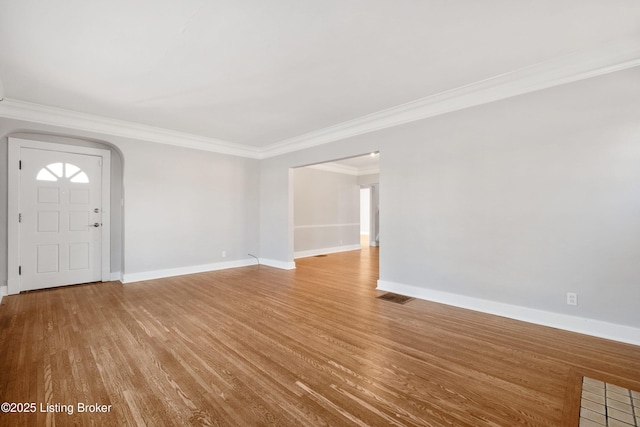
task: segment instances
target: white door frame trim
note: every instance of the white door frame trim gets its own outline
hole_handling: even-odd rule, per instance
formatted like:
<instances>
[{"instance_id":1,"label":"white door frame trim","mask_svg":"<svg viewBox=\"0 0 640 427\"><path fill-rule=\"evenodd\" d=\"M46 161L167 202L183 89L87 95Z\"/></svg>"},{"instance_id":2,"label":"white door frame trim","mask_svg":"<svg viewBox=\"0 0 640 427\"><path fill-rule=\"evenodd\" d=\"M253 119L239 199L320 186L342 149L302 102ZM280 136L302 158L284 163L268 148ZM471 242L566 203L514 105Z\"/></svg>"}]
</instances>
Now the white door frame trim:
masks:
<instances>
[{"instance_id":1,"label":"white door frame trim","mask_svg":"<svg viewBox=\"0 0 640 427\"><path fill-rule=\"evenodd\" d=\"M20 226L18 221L20 202L20 183L19 166L21 148L32 148L36 149L97 156L102 158L102 206L101 249L102 253L101 266L101 280L105 282L111 280L110 263L110 166L111 151L103 149L54 143L18 138L8 137L8 233L7 280L8 294L19 294L21 281L19 273L20 259Z\"/></svg>"}]
</instances>

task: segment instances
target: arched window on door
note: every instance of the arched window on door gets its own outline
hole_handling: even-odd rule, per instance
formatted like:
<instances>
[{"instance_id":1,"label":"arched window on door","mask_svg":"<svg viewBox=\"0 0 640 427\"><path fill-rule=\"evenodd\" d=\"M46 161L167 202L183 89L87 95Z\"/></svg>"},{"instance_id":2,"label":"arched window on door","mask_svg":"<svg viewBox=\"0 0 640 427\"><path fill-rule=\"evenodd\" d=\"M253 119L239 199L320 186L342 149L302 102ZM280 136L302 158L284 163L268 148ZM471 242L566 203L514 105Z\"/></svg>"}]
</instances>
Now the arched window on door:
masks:
<instances>
[{"instance_id":1,"label":"arched window on door","mask_svg":"<svg viewBox=\"0 0 640 427\"><path fill-rule=\"evenodd\" d=\"M66 178L75 183L89 183L89 179L86 173L76 166L69 163L52 163L41 169L38 173L36 179L39 181L57 181L61 178Z\"/></svg>"}]
</instances>

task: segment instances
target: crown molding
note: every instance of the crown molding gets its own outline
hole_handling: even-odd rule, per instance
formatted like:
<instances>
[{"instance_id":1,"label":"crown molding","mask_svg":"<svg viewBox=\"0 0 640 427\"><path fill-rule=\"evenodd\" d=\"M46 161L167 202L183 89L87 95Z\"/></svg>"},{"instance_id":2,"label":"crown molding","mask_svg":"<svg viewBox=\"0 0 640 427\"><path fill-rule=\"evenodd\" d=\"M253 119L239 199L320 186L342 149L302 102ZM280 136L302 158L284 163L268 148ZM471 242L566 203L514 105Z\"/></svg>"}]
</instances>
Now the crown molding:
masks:
<instances>
[{"instance_id":1,"label":"crown molding","mask_svg":"<svg viewBox=\"0 0 640 427\"><path fill-rule=\"evenodd\" d=\"M252 158L259 158L260 154L258 149L248 146L211 138L180 132L84 113L7 98L0 102L0 117L56 126L146 141L230 155Z\"/></svg>"},{"instance_id":2,"label":"crown molding","mask_svg":"<svg viewBox=\"0 0 640 427\"><path fill-rule=\"evenodd\" d=\"M284 140L261 148L114 119L6 98L0 102L0 117L80 130L243 157L258 159L268 158L380 130L511 97L634 67L640 66L640 43L634 39L625 39L564 55L510 72L436 94L394 107L363 116L359 118Z\"/></svg>"},{"instance_id":3,"label":"crown molding","mask_svg":"<svg viewBox=\"0 0 640 427\"><path fill-rule=\"evenodd\" d=\"M383 129L392 127L499 100L630 68L640 66L640 43L634 39L625 39L610 43L602 44L593 48L574 52L510 72L436 94L332 126L281 141L264 147L261 157L266 158L312 147Z\"/></svg>"}]
</instances>

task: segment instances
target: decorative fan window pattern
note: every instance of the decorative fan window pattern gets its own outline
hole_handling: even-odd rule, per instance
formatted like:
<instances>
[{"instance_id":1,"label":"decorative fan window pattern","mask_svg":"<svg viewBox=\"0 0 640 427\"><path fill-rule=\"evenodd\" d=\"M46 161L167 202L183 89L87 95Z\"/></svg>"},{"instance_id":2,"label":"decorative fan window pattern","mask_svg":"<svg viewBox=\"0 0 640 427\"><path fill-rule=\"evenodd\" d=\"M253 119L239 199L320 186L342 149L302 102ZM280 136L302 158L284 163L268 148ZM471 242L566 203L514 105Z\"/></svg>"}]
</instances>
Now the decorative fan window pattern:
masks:
<instances>
[{"instance_id":1,"label":"decorative fan window pattern","mask_svg":"<svg viewBox=\"0 0 640 427\"><path fill-rule=\"evenodd\" d=\"M71 182L76 183L89 183L89 179L86 173L82 171L79 167L69 163L52 163L41 169L38 173L36 179L39 181L57 181L61 178L65 178L70 179Z\"/></svg>"}]
</instances>

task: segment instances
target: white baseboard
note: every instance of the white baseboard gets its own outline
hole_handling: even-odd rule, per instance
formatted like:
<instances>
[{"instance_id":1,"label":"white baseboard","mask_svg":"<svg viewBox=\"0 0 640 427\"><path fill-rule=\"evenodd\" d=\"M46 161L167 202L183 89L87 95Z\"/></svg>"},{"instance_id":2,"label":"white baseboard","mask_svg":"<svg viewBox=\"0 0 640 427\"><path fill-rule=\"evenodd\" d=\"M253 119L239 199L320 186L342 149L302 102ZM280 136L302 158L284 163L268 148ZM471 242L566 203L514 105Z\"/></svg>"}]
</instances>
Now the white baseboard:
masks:
<instances>
[{"instance_id":1,"label":"white baseboard","mask_svg":"<svg viewBox=\"0 0 640 427\"><path fill-rule=\"evenodd\" d=\"M292 270L296 268L295 262L285 262L276 260L268 259L264 259L260 258L260 264L276 268L287 270Z\"/></svg>"},{"instance_id":2,"label":"white baseboard","mask_svg":"<svg viewBox=\"0 0 640 427\"><path fill-rule=\"evenodd\" d=\"M123 281L122 274L121 272L111 272L110 275L110 281Z\"/></svg>"},{"instance_id":3,"label":"white baseboard","mask_svg":"<svg viewBox=\"0 0 640 427\"><path fill-rule=\"evenodd\" d=\"M362 249L360 244L355 244L353 245L342 246L336 247L315 249L313 250L294 252L294 259L309 257L320 255L349 251Z\"/></svg>"},{"instance_id":4,"label":"white baseboard","mask_svg":"<svg viewBox=\"0 0 640 427\"><path fill-rule=\"evenodd\" d=\"M7 285L4 285L0 286L0 304L4 296L8 294L8 287Z\"/></svg>"},{"instance_id":5,"label":"white baseboard","mask_svg":"<svg viewBox=\"0 0 640 427\"><path fill-rule=\"evenodd\" d=\"M122 283L129 283L148 280L191 274L220 270L225 269L242 267L257 264L256 260L252 258L248 259L245 259L233 261L214 263L202 265L175 268L169 269L132 273L124 273L122 276Z\"/></svg>"},{"instance_id":6,"label":"white baseboard","mask_svg":"<svg viewBox=\"0 0 640 427\"><path fill-rule=\"evenodd\" d=\"M546 326L617 341L640 346L640 328L606 322L598 320L551 312L471 297L392 282L379 280L377 289L458 307Z\"/></svg>"}]
</instances>

